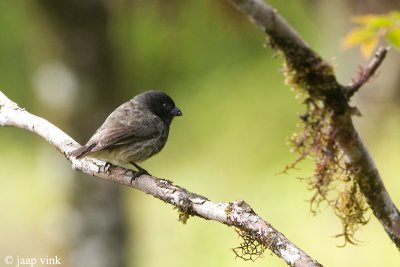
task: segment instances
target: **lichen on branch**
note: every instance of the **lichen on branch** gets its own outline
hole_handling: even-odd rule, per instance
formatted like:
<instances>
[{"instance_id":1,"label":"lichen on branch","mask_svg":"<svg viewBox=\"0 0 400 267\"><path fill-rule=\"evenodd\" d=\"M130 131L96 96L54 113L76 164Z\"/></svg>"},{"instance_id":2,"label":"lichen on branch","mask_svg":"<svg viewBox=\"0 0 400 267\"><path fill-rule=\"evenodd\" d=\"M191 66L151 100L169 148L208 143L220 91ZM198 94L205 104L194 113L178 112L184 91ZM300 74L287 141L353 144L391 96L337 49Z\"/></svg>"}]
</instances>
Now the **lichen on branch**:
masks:
<instances>
[{"instance_id":1,"label":"lichen on branch","mask_svg":"<svg viewBox=\"0 0 400 267\"><path fill-rule=\"evenodd\" d=\"M264 252L271 246L273 245L273 242L259 242L257 238L258 238L258 236L250 232L241 230L239 229L235 229L235 230L241 239L242 240L239 246L232 249L236 257L242 259L246 261L250 261L248 260L254 261L258 259L259 258L263 257Z\"/></svg>"}]
</instances>

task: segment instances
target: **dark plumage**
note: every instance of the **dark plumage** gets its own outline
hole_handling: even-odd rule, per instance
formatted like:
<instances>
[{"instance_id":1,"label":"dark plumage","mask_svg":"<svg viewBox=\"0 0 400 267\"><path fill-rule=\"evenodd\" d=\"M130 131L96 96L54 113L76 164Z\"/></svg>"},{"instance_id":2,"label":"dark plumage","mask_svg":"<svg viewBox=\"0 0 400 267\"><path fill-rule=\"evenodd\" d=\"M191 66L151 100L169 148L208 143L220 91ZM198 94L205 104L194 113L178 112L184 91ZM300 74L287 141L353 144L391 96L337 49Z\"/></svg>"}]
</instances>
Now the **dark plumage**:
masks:
<instances>
[{"instance_id":1,"label":"dark plumage","mask_svg":"<svg viewBox=\"0 0 400 267\"><path fill-rule=\"evenodd\" d=\"M182 112L175 105L174 101L165 93L151 90L139 94L129 101L121 105L110 114L102 125L89 140L85 145L73 151L70 155L79 159L88 155L119 165L132 164L140 171L136 177L148 172L141 168L135 163L143 161L161 151L165 144L168 137L170 124L175 116L181 116Z\"/></svg>"}]
</instances>

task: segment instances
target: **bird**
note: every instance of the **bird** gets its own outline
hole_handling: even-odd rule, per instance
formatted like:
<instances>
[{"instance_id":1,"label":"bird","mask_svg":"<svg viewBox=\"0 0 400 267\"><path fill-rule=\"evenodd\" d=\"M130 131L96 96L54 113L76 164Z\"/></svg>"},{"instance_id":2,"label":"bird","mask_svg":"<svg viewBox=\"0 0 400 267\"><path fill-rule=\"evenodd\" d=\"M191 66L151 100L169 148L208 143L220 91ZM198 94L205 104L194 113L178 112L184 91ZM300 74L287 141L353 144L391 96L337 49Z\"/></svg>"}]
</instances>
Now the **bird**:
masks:
<instances>
[{"instance_id":1,"label":"bird","mask_svg":"<svg viewBox=\"0 0 400 267\"><path fill-rule=\"evenodd\" d=\"M131 182L137 178L144 174L150 174L136 163L146 160L161 151L167 142L170 126L174 117L179 116L183 116L181 110L177 107L171 97L162 91L153 90L149 90L135 96L130 100L117 107L106 119L84 146L79 147L70 153L70 156L80 159L88 156L104 160L111 164L122 166L132 164L138 171L132 175Z\"/></svg>"}]
</instances>

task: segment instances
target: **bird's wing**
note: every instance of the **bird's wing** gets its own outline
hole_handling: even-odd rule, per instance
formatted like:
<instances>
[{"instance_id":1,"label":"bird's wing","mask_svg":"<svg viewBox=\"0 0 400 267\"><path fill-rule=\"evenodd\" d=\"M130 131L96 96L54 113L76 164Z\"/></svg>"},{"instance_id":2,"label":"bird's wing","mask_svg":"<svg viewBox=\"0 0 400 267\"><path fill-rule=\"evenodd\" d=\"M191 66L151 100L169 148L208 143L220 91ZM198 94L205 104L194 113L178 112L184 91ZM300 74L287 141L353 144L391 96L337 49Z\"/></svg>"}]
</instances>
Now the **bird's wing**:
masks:
<instances>
[{"instance_id":1,"label":"bird's wing","mask_svg":"<svg viewBox=\"0 0 400 267\"><path fill-rule=\"evenodd\" d=\"M120 124L118 123L107 129L107 131L103 134L101 134L101 139L99 139L95 147L93 147L92 151L98 151L106 148L110 148L115 146L119 146L127 144L134 143L150 139L156 136L160 133L156 128L145 126L147 125L137 125L133 127L131 126L127 127L126 125Z\"/></svg>"},{"instance_id":2,"label":"bird's wing","mask_svg":"<svg viewBox=\"0 0 400 267\"><path fill-rule=\"evenodd\" d=\"M115 118L114 116L110 116L101 127L100 127L91 140L97 144L90 150L93 152L114 147L146 140L153 138L161 133L162 129L162 121L158 117L147 114L129 114L131 118L127 119ZM90 145L90 140L87 145Z\"/></svg>"}]
</instances>

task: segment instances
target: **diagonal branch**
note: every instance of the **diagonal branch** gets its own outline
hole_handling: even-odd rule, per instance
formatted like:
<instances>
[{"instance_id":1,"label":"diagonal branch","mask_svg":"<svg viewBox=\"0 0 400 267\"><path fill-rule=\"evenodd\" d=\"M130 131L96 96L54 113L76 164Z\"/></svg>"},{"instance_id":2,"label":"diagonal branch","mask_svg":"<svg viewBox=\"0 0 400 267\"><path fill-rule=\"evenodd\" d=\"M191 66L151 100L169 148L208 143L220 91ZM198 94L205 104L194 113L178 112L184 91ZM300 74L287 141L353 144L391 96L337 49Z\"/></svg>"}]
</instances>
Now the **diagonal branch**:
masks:
<instances>
[{"instance_id":1,"label":"diagonal branch","mask_svg":"<svg viewBox=\"0 0 400 267\"><path fill-rule=\"evenodd\" d=\"M368 72L363 79L357 81L349 87L344 86L338 83L332 67L310 48L277 12L277 11L262 0L229 0L232 4L265 32L269 38L269 42L274 49L282 53L285 60L287 83L307 93L309 97L307 104L312 103L314 109L319 108L327 127L332 134L325 139L334 140L333 149L340 148L340 153L344 154L349 171L355 178L355 182L366 199L374 214L396 246L400 249L400 214L388 193L372 158L360 138L353 125L351 117L354 113L354 108L350 107L348 102L350 97L371 77L382 62L387 51L385 48L378 50L377 54L367 68ZM321 157L327 157L322 152ZM339 165L336 170L343 168ZM318 151L324 151L324 147Z\"/></svg>"},{"instance_id":2,"label":"diagonal branch","mask_svg":"<svg viewBox=\"0 0 400 267\"><path fill-rule=\"evenodd\" d=\"M173 185L171 181L147 175L143 175L135 179L131 185L131 170L116 166L108 166L106 162L90 158L78 160L68 156L71 151L78 147L78 143L58 128L49 122L22 109L0 92L0 126L10 126L25 129L40 136L58 149L72 164L72 169L106 180L137 189L174 206L181 212L180 218L184 223L189 216L197 216L205 219L219 222L239 229L242 237L250 238L263 247L269 249L286 262L289 266L304 267L317 267L321 265L296 246L284 236L254 212L248 204L240 200L229 203L219 202L212 202L205 197L189 191L179 186Z\"/></svg>"}]
</instances>

